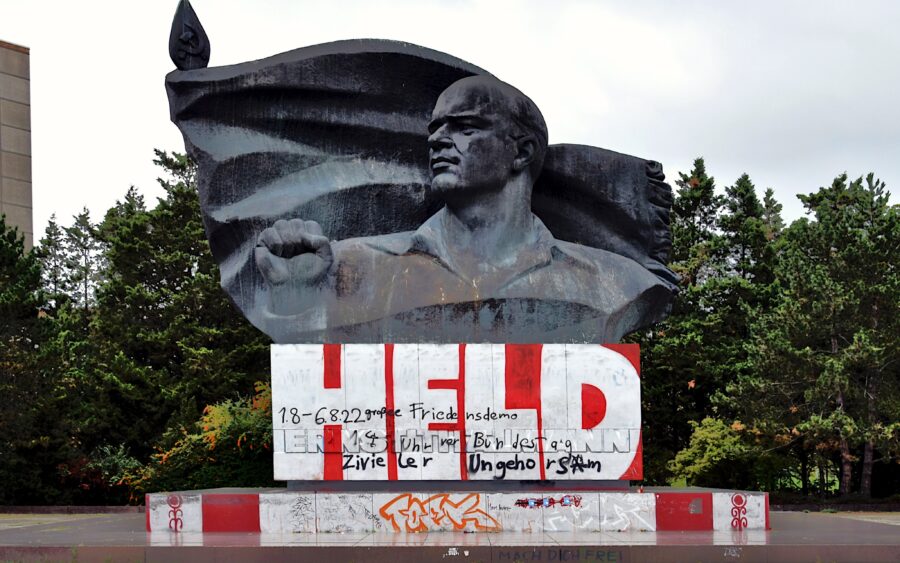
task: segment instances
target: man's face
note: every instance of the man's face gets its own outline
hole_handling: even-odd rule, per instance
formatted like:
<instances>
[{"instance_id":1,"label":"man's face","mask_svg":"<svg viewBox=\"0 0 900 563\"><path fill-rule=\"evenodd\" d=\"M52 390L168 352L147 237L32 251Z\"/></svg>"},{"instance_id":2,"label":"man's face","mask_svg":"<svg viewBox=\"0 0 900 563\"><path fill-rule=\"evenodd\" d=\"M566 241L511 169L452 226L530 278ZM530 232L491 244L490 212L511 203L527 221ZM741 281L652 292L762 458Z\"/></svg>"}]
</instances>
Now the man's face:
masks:
<instances>
[{"instance_id":1,"label":"man's face","mask_svg":"<svg viewBox=\"0 0 900 563\"><path fill-rule=\"evenodd\" d=\"M473 77L453 84L441 94L434 108L429 128L430 163L432 174L432 189L446 199L482 191L495 191L503 188L511 172L512 162L516 155L516 145L510 133L510 120L506 115L503 97Z\"/></svg>"}]
</instances>

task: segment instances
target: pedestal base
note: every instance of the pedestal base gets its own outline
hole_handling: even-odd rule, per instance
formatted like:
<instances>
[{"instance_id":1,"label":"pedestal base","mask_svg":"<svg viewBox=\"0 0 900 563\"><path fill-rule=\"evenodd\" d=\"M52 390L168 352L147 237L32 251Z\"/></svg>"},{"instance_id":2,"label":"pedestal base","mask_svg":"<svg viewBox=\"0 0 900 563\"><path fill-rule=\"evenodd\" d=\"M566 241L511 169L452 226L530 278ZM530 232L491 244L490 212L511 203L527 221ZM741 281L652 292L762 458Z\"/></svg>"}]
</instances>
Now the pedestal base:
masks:
<instances>
[{"instance_id":1,"label":"pedestal base","mask_svg":"<svg viewBox=\"0 0 900 563\"><path fill-rule=\"evenodd\" d=\"M526 532L531 533L577 531L584 532L633 531L727 531L751 529L769 529L768 493L709 489L648 488L644 490L608 491L527 491L512 493L476 491L388 492L303 492L280 489L223 489L147 494L146 531L195 532L329 533L391 532L402 533L453 531L480 532Z\"/></svg>"}]
</instances>

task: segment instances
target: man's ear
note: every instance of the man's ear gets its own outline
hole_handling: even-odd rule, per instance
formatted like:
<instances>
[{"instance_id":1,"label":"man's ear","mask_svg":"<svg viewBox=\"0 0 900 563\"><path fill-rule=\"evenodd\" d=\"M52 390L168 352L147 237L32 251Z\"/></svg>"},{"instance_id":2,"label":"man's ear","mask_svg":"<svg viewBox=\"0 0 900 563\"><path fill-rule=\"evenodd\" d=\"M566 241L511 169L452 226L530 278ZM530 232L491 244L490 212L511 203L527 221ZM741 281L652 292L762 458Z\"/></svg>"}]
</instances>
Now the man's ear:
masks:
<instances>
[{"instance_id":1,"label":"man's ear","mask_svg":"<svg viewBox=\"0 0 900 563\"><path fill-rule=\"evenodd\" d=\"M537 142L534 135L526 134L516 140L517 152L515 159L513 161L513 171L520 172L528 168L534 159L538 148Z\"/></svg>"}]
</instances>

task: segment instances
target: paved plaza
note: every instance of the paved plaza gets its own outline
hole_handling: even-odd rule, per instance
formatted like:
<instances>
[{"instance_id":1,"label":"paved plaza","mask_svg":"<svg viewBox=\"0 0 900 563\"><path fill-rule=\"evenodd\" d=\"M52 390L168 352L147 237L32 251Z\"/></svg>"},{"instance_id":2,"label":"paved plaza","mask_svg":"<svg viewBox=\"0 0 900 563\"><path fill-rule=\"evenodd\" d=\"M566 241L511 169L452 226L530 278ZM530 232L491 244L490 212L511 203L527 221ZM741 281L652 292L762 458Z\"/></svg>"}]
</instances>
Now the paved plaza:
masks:
<instances>
[{"instance_id":1,"label":"paved plaza","mask_svg":"<svg viewBox=\"0 0 900 563\"><path fill-rule=\"evenodd\" d=\"M206 561L330 561L337 563L356 561L439 561L477 562L500 561L837 561L900 561L900 513L808 513L772 512L772 531L717 532L519 533L328 534L146 533L144 514L0 514L0 561L188 561L195 563Z\"/></svg>"}]
</instances>

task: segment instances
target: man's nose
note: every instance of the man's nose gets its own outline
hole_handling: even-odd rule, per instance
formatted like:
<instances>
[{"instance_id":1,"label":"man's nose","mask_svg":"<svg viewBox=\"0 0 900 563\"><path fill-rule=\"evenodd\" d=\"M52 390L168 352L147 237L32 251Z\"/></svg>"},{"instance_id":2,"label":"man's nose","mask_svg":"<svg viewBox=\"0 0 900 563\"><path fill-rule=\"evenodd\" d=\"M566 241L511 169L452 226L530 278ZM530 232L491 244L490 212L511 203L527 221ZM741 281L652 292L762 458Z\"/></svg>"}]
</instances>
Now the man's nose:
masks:
<instances>
[{"instance_id":1,"label":"man's nose","mask_svg":"<svg viewBox=\"0 0 900 563\"><path fill-rule=\"evenodd\" d=\"M430 149L434 150L444 148L449 148L453 146L453 142L449 136L445 127L441 127L430 134L427 141Z\"/></svg>"}]
</instances>

